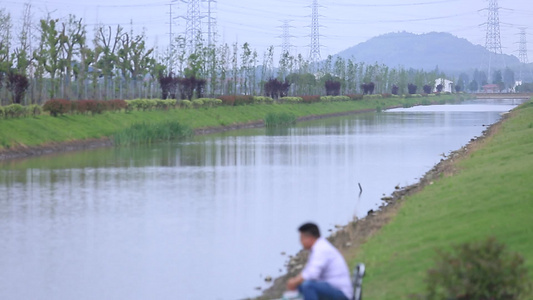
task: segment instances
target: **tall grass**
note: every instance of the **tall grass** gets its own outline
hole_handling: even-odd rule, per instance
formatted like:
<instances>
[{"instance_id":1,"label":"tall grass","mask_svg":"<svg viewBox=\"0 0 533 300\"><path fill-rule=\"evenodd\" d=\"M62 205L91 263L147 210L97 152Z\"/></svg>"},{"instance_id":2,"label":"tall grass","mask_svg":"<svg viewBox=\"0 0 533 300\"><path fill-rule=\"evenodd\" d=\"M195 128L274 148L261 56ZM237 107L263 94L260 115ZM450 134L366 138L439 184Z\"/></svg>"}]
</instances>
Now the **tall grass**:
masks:
<instances>
[{"instance_id":1,"label":"tall grass","mask_svg":"<svg viewBox=\"0 0 533 300\"><path fill-rule=\"evenodd\" d=\"M116 146L120 146L144 144L150 144L156 142L180 139L192 135L193 132L189 126L183 125L175 121L168 121L161 123L146 123L146 122L135 124L113 135L113 139Z\"/></svg>"},{"instance_id":2,"label":"tall grass","mask_svg":"<svg viewBox=\"0 0 533 300\"><path fill-rule=\"evenodd\" d=\"M271 127L284 126L288 125L295 124L297 120L296 114L284 112L276 113L272 112L274 113L268 113L264 119L266 128L267 127Z\"/></svg>"}]
</instances>

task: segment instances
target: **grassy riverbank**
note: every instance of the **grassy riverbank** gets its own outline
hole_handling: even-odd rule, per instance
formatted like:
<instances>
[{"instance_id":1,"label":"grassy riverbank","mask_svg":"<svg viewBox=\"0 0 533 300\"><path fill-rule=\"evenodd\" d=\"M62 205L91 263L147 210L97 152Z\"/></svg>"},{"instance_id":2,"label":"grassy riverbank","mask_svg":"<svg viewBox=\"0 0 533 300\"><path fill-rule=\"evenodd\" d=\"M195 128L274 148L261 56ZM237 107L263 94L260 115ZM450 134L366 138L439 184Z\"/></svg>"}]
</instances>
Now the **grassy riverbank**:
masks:
<instances>
[{"instance_id":1,"label":"grassy riverbank","mask_svg":"<svg viewBox=\"0 0 533 300\"><path fill-rule=\"evenodd\" d=\"M363 262L367 265L368 275L364 281L365 296L366 300L408 299L410 294L421 293L424 289L424 280L427 270L432 267L436 249L449 249L450 245L471 241L483 240L492 235L505 244L511 251L518 252L524 256L533 279L533 224L531 215L533 211L533 102L529 102L513 112L510 118L493 128L493 135L475 144L467 156L453 163L457 170L455 175L443 178L424 188L424 190L406 199L398 210L390 223L386 225L353 254L356 258L351 261L352 266L359 262Z\"/></svg>"},{"instance_id":2,"label":"grassy riverbank","mask_svg":"<svg viewBox=\"0 0 533 300\"><path fill-rule=\"evenodd\" d=\"M107 112L101 115L90 116L84 115L66 115L55 118L50 116L44 115L33 118L9 119L0 120L0 149L10 149L20 146L37 146L54 143L109 137L130 127L135 124L144 123L153 123L178 122L193 129L212 127L225 126L263 120L268 113L290 113L298 117L329 114L360 110L377 109L395 106L411 106L419 104L439 103L454 100L455 96L443 95L439 97L425 98L404 98L368 99L356 101L303 104L257 105L192 109L181 109L165 111L133 111L128 113L120 112Z\"/></svg>"}]
</instances>

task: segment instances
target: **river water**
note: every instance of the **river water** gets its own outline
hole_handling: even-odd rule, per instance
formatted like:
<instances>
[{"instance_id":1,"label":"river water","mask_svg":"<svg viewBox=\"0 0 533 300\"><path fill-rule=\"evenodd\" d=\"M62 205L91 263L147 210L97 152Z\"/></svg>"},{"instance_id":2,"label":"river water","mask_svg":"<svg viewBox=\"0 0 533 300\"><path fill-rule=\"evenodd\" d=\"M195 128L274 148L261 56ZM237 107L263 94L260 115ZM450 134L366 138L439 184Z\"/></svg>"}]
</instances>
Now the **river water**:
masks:
<instances>
[{"instance_id":1,"label":"river water","mask_svg":"<svg viewBox=\"0 0 533 300\"><path fill-rule=\"evenodd\" d=\"M264 276L278 276L287 258L280 253L294 254L299 250L297 226L306 221L317 222L325 235L337 225L348 223L354 216L361 217L381 205L381 197L392 192L395 186L412 184L450 151L460 148L511 109L520 102L511 100L489 101L478 100L456 105L427 106L304 122L290 128L241 130L220 134L194 137L187 141L150 146L77 152L4 163L0 167L0 299L240 299L257 295L256 287L265 288ZM364 188L360 196L358 182Z\"/></svg>"}]
</instances>

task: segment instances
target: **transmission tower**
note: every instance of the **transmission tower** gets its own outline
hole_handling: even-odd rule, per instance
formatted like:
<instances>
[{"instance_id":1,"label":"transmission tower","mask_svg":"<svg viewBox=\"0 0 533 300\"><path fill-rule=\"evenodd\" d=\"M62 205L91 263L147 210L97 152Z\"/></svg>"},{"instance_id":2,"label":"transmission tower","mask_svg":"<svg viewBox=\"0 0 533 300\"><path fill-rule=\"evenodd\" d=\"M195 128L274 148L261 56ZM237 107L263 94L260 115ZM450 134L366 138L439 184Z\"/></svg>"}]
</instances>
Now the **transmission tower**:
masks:
<instances>
[{"instance_id":1,"label":"transmission tower","mask_svg":"<svg viewBox=\"0 0 533 300\"><path fill-rule=\"evenodd\" d=\"M311 6L312 12L311 19L312 17L311 26L311 34L310 36L311 40L310 49L310 53L309 58L311 62L317 62L321 59L320 48L321 48L320 43L320 30L319 17L320 19L319 9L320 5L318 4L318 0L314 0Z\"/></svg>"},{"instance_id":2,"label":"transmission tower","mask_svg":"<svg viewBox=\"0 0 533 300\"><path fill-rule=\"evenodd\" d=\"M189 51L193 52L194 48L195 42L199 34L201 34L201 19L202 19L200 7L200 0L182 0L180 1L187 4L187 12L186 16L179 16L186 20L186 27L184 37L185 35L186 42L189 46Z\"/></svg>"},{"instance_id":3,"label":"transmission tower","mask_svg":"<svg viewBox=\"0 0 533 300\"><path fill-rule=\"evenodd\" d=\"M527 46L527 31L526 33L527 28L523 27L518 29L520 29L520 34L519 53L519 59L521 63L525 64L529 63L528 59Z\"/></svg>"},{"instance_id":4,"label":"transmission tower","mask_svg":"<svg viewBox=\"0 0 533 300\"><path fill-rule=\"evenodd\" d=\"M206 3L207 1L208 9L207 17L208 35L208 45L211 46L215 44L215 40L214 37L216 29L216 17L214 17L214 14L212 4L216 4L218 0L205 0Z\"/></svg>"},{"instance_id":5,"label":"transmission tower","mask_svg":"<svg viewBox=\"0 0 533 300\"><path fill-rule=\"evenodd\" d=\"M485 48L489 51L488 68L488 73L487 75L490 83L492 76L492 70L493 56L495 55L502 54L501 36L500 29L499 6L497 0L489 0L488 14L486 34L486 43Z\"/></svg>"},{"instance_id":6,"label":"transmission tower","mask_svg":"<svg viewBox=\"0 0 533 300\"><path fill-rule=\"evenodd\" d=\"M173 7L174 5L172 1L169 5L168 3L169 9L169 13L168 11L169 19L169 24L168 22L169 28L169 33L168 31L169 36L168 55L169 60L168 62L168 66L167 66L170 72L172 72L173 64L172 45L173 47L174 37L173 31L174 23L174 14Z\"/></svg>"},{"instance_id":7,"label":"transmission tower","mask_svg":"<svg viewBox=\"0 0 533 300\"><path fill-rule=\"evenodd\" d=\"M282 34L283 35L279 36L282 40L281 49L282 47L282 56L286 53L290 53L291 50L293 46L292 47L291 41L292 35L290 35L290 28L294 28L289 23L293 21L291 20L282 20L283 24L281 27L282 29Z\"/></svg>"},{"instance_id":8,"label":"transmission tower","mask_svg":"<svg viewBox=\"0 0 533 300\"><path fill-rule=\"evenodd\" d=\"M527 31L526 33L527 28L523 27L518 29L520 29L519 55L519 59L521 64L520 67L520 80L522 81L524 80L523 75L523 67L530 62L528 61L527 44Z\"/></svg>"}]
</instances>

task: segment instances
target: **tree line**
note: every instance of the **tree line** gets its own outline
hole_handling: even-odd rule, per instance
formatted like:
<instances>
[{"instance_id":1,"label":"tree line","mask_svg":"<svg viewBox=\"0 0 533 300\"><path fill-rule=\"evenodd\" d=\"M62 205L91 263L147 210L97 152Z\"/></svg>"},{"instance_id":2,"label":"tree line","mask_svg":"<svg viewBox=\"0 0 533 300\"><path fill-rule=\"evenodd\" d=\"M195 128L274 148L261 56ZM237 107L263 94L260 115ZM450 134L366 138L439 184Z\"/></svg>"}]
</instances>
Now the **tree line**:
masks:
<instances>
[{"instance_id":1,"label":"tree line","mask_svg":"<svg viewBox=\"0 0 533 300\"><path fill-rule=\"evenodd\" d=\"M190 99L194 97L213 97L223 95L246 95L285 96L369 94L374 93L408 94L410 86L435 88L436 78L445 78L445 74L438 70L426 71L359 62L354 58L346 59L329 55L323 62L310 62L302 54L294 55L285 52L277 58L273 45L260 55L250 44L206 43L200 33L193 42L179 36L165 52L148 46L145 32L137 33L119 25L114 27L102 25L96 26L93 35L89 34L83 19L71 15L64 19L58 19L48 15L34 25L30 4L26 4L18 29L14 30L11 14L0 8L0 104L18 103L25 104L43 103L47 100L58 98L71 100L84 99L103 100L108 99L163 98Z\"/></svg>"}]
</instances>

